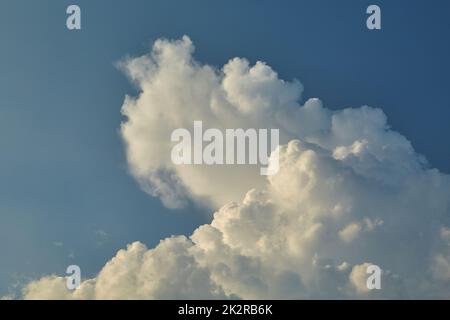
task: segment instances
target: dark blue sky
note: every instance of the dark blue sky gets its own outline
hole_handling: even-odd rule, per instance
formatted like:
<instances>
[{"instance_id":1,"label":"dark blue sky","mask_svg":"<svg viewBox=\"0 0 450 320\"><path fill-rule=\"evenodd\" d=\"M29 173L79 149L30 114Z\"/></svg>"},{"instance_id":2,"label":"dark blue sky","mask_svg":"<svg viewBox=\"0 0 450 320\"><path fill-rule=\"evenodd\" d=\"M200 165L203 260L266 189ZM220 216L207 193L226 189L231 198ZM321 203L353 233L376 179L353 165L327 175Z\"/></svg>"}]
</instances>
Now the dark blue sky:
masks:
<instances>
[{"instance_id":1,"label":"dark blue sky","mask_svg":"<svg viewBox=\"0 0 450 320\"><path fill-rule=\"evenodd\" d=\"M220 66L234 56L246 57L253 63L258 60L266 61L284 80L299 79L305 86L304 98L320 97L328 108L358 107L365 104L383 109L391 126L409 139L417 151L425 155L433 167L450 173L450 150L447 139L450 135L450 40L450 1L411 1L312 0L304 1L149 1L145 0L109 1L104 0L50 1L1 0L0 6L0 296L27 279L51 273L63 274L68 264L79 264L85 276L92 275L120 248L137 239L152 246L171 234L189 234L195 227L209 219L207 214L195 208L173 211L163 208L158 200L143 193L127 172L123 147L118 131L121 120L120 109L125 94L135 93L125 77L113 65L127 55L141 55L149 50L153 41L160 37L173 38L189 35L197 48L195 56L201 62ZM82 31L68 31L65 25L67 5L77 3L82 9ZM378 4L382 11L382 31L368 31L365 25L368 4Z\"/></svg>"}]
</instances>

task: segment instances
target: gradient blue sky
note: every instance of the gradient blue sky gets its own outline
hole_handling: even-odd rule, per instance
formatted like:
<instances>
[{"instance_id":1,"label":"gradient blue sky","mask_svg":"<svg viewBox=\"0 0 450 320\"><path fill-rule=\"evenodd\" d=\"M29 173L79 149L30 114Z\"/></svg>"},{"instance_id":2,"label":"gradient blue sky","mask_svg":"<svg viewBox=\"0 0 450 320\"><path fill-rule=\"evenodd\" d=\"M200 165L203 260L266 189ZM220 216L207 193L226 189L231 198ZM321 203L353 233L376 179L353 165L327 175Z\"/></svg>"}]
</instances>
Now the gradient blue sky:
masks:
<instances>
[{"instance_id":1,"label":"gradient blue sky","mask_svg":"<svg viewBox=\"0 0 450 320\"><path fill-rule=\"evenodd\" d=\"M447 139L450 135L450 42L450 1L412 1L311 0L305 1L105 1L45 1L1 0L0 6L0 296L13 289L14 285L50 273L63 274L68 264L79 264L85 276L93 276L118 249L137 239L152 247L161 239L174 234L190 234L194 228L210 219L207 213L195 208L172 211L161 206L160 201L143 193L127 171L123 147L118 131L121 120L120 110L125 94L136 93L124 75L114 67L115 62L128 55L137 56L147 52L157 37L178 38L187 33L195 43L197 60L218 66L235 56L246 57L252 62L264 60L285 79L298 78L305 86L304 98L320 97L328 108L356 107L365 104L383 109L391 126L409 139L417 151L425 155L433 166L450 173L450 150ZM368 31L365 26L365 10L369 4L378 4L382 10L382 31ZM80 5L82 12L82 31L68 31L65 26L66 7L73 3Z\"/></svg>"}]
</instances>

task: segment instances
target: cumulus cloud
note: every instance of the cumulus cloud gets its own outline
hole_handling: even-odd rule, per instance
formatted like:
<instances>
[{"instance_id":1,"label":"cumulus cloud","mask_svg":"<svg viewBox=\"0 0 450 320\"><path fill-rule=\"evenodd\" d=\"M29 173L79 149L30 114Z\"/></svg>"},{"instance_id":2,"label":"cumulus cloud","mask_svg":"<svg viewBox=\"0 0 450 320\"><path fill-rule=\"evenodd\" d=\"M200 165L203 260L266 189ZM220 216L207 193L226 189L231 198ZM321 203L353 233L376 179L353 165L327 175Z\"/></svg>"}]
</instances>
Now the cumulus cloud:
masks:
<instances>
[{"instance_id":1,"label":"cumulus cloud","mask_svg":"<svg viewBox=\"0 0 450 320\"><path fill-rule=\"evenodd\" d=\"M220 71L208 65L202 65L191 57L195 47L187 36L177 41L158 40L154 45L152 52L144 56L123 61L120 66L141 91L137 97L126 97L121 113L128 119L121 125L121 133L126 144L128 161L132 173L146 191L159 197L167 207L176 208L184 205L189 200L210 204L213 208L232 201L239 201L243 194L251 188L264 184L264 179L256 173L259 168L255 166L229 166L224 171L222 167L210 166L173 165L170 157L173 145L170 141L171 133L178 128L186 128L192 130L194 120L201 120L205 129L216 128L223 130L227 128L280 128L282 141L287 142L297 134L287 127L296 128L298 124L288 124L290 113L298 109L298 103L303 87L298 81L286 82L278 78L277 74L263 62L258 62L252 67L246 59L237 58L230 60ZM321 127L316 122L324 121L323 116L318 109L320 103L312 101L301 111L303 122L309 124L301 127ZM210 183L218 180L222 183Z\"/></svg>"},{"instance_id":2,"label":"cumulus cloud","mask_svg":"<svg viewBox=\"0 0 450 320\"><path fill-rule=\"evenodd\" d=\"M448 220L450 207L450 177L428 166L406 138L389 128L385 114L381 110L366 106L333 111L326 109L318 99L310 99L300 105L303 86L297 81L285 82L266 64L260 61L253 65L241 58L231 59L221 70L196 62L192 57L194 46L188 37L176 41L158 40L150 54L124 61L121 66L140 90L138 97L127 97L122 108L126 120L121 127L131 171L146 191L160 198L169 207L181 207L188 201L204 202L217 209L211 223L201 226L189 237L180 236L166 239L151 250L138 242L131 244L107 263L95 278L85 280L76 291L66 291L64 277L50 276L29 283L23 290L24 298L90 299L219 298L263 299L270 298L450 298L450 232ZM279 128L282 144L279 148L280 171L273 176L261 177L257 168L245 166L172 166L170 159L170 132L179 127L191 128L193 120L202 120L207 126L217 128ZM382 290L369 290L365 287L367 266L373 263L382 268Z\"/></svg>"}]
</instances>

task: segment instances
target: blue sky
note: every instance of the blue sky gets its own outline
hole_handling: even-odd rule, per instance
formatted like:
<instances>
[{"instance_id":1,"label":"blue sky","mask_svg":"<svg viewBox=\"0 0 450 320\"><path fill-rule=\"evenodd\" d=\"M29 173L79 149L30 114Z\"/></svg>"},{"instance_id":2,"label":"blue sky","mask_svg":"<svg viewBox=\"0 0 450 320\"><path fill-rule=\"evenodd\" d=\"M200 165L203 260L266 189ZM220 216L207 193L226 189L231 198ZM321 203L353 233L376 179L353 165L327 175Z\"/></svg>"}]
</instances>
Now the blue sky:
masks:
<instances>
[{"instance_id":1,"label":"blue sky","mask_svg":"<svg viewBox=\"0 0 450 320\"><path fill-rule=\"evenodd\" d=\"M63 274L68 264L79 264L86 275L94 275L118 249L137 239L153 247L161 239L174 234L190 234L197 226L210 220L207 212L193 207L175 211L164 208L159 200L144 193L128 173L119 128L122 118L120 110L125 94L136 94L135 90L114 64L123 57L143 55L157 38L179 38L186 33L193 40L197 49L195 55L199 61L218 66L235 56L246 57L253 63L259 60L267 61L283 80L299 79L305 86L304 98L320 97L329 109L367 105L383 108L390 125L409 139L419 153L424 154L433 166L450 173L450 149L446 140L450 133L448 122L450 114L450 44L448 40L450 3L446 1L375 1L382 8L382 31L368 31L365 26L365 10L371 1L346 0L342 1L169 1L39 1L5 0L0 3L0 253L0 296L6 293L17 283L49 273ZM82 9L82 31L68 31L65 26L65 8L73 2Z\"/></svg>"}]
</instances>

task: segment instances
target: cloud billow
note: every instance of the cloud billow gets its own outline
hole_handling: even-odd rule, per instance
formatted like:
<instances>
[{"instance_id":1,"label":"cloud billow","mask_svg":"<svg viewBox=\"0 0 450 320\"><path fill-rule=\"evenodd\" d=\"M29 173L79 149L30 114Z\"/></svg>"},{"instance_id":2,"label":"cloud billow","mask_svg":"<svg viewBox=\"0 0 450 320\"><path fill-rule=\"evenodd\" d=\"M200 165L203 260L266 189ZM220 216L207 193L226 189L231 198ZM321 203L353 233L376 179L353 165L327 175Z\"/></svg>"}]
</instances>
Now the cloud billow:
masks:
<instances>
[{"instance_id":1,"label":"cloud billow","mask_svg":"<svg viewBox=\"0 0 450 320\"><path fill-rule=\"evenodd\" d=\"M389 128L385 114L381 110L366 106L333 111L324 107L319 99L310 99L299 105L303 88L299 81L287 82L279 79L277 73L261 61L252 66L246 59L232 58L221 70L195 61L192 56L195 47L187 36L177 41L157 40L150 54L122 61L121 67L140 90L138 97L126 97L122 111L126 118L121 127L131 173L147 192L160 198L167 207L178 208L190 201L205 203L215 212L211 223L199 227L190 237L180 236L164 239L153 250L138 242L130 244L107 263L95 278L86 280L73 293L65 290L65 277L48 276L29 283L23 290L24 298L111 299L233 298L252 299L283 298L450 298L450 231L448 223L450 203L450 176L428 167L425 158L418 155L405 137ZM280 129L279 172L273 176L260 177L258 167L238 166L174 166L170 160L170 133L177 128L191 128L193 120L201 120L211 128L276 128ZM382 290L367 290L365 270L372 263L383 268Z\"/></svg>"}]
</instances>

